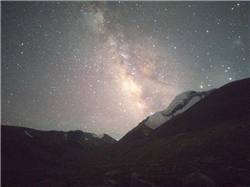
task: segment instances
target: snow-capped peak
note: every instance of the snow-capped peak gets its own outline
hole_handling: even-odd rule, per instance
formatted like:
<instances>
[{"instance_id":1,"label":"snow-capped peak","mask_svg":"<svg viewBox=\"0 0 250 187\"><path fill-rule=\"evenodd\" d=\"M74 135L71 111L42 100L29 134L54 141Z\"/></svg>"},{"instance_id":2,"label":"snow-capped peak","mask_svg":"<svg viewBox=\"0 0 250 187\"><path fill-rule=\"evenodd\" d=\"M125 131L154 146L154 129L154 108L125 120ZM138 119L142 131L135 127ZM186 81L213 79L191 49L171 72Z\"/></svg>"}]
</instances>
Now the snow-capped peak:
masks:
<instances>
[{"instance_id":1,"label":"snow-capped peak","mask_svg":"<svg viewBox=\"0 0 250 187\"><path fill-rule=\"evenodd\" d=\"M182 113L195 104L203 98L208 95L215 90L210 90L208 91L200 92L190 91L184 92L175 97L175 98L165 110L157 112L148 118L148 120L144 123L148 126L153 129L155 129L173 117L181 113Z\"/></svg>"}]
</instances>

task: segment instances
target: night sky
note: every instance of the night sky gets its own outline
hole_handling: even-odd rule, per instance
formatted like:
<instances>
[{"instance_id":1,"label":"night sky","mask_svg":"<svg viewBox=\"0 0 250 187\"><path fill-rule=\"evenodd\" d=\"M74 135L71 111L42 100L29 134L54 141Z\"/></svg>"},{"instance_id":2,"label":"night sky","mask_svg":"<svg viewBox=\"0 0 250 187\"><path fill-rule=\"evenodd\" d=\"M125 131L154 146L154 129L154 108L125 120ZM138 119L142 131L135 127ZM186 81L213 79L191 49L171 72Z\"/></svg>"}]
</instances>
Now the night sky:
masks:
<instances>
[{"instance_id":1,"label":"night sky","mask_svg":"<svg viewBox=\"0 0 250 187\"><path fill-rule=\"evenodd\" d=\"M59 130L68 131L77 129L98 134L107 133L118 140L145 118L157 111L166 109L175 96L187 90L203 91L219 87L229 82L249 77L249 2L1 2L1 31L2 87L1 91L2 107L2 124L28 127L43 130Z\"/></svg>"}]
</instances>

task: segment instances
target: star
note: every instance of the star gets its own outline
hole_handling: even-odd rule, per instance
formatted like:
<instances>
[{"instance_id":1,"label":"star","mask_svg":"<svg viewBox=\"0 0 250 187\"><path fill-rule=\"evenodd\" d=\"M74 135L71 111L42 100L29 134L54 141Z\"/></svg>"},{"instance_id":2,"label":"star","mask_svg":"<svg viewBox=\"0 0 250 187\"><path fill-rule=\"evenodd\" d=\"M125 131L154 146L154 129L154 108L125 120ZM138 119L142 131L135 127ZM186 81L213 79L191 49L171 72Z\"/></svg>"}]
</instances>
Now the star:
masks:
<instances>
[{"instance_id":1,"label":"star","mask_svg":"<svg viewBox=\"0 0 250 187\"><path fill-rule=\"evenodd\" d=\"M3 1L2 7L2 124L25 126L32 128L44 130L80 130L95 133L108 133L115 138L119 139L151 114L166 109L173 99L180 93L191 90L196 91L217 88L229 82L249 77L248 61L249 37L249 21L248 2L215 2L213 12L209 11L211 5L206 2L134 2L35 2Z\"/></svg>"}]
</instances>

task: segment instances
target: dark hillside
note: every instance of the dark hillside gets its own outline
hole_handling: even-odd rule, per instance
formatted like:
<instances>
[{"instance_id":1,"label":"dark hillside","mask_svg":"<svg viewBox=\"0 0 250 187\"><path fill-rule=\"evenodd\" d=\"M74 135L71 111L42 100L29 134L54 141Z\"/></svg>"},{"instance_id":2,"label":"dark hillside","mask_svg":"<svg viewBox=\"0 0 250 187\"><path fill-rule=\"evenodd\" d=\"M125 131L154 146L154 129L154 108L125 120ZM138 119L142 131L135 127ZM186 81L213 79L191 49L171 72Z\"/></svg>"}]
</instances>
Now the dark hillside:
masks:
<instances>
[{"instance_id":1,"label":"dark hillside","mask_svg":"<svg viewBox=\"0 0 250 187\"><path fill-rule=\"evenodd\" d=\"M129 141L130 142L145 138L146 137L150 134L152 133L153 129L152 129L146 125L145 126L145 122L146 122L148 118L144 119L140 124L139 122L139 125L127 133L124 137L119 140L119 142L125 142Z\"/></svg>"}]
</instances>

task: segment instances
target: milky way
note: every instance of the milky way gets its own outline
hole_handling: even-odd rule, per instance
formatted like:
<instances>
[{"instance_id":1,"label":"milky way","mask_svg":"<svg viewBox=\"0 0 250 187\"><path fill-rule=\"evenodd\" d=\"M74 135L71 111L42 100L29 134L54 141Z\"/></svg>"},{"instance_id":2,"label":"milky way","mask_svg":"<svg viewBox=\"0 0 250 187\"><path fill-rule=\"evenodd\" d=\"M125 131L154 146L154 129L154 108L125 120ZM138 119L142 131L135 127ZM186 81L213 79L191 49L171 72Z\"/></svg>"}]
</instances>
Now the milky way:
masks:
<instances>
[{"instance_id":1,"label":"milky way","mask_svg":"<svg viewBox=\"0 0 250 187\"><path fill-rule=\"evenodd\" d=\"M107 133L118 139L134 127L145 118L155 112L167 108L174 97L184 91L191 90L201 91L219 87L229 82L249 77L249 2L2 2L2 124L21 126L44 130L61 130L65 131L78 129L98 134Z\"/></svg>"}]
</instances>

